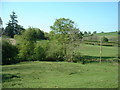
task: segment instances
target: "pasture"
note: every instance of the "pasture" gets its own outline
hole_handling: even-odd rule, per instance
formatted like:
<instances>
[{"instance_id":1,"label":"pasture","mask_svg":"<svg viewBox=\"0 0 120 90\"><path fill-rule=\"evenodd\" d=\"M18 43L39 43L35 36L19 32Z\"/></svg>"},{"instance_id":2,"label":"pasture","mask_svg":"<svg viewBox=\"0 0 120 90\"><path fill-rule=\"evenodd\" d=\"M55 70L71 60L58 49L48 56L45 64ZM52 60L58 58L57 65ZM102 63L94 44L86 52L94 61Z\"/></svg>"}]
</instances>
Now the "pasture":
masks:
<instances>
[{"instance_id":1,"label":"pasture","mask_svg":"<svg viewBox=\"0 0 120 90\"><path fill-rule=\"evenodd\" d=\"M100 55L100 46L96 45L93 45L81 44L79 48L76 50L80 50L81 54L90 56L99 57ZM116 46L110 46L112 47L108 46L102 46L102 57L106 57L113 58L111 57L116 58L118 55L118 47Z\"/></svg>"},{"instance_id":2,"label":"pasture","mask_svg":"<svg viewBox=\"0 0 120 90\"><path fill-rule=\"evenodd\" d=\"M105 62L101 64L97 63L83 64L77 63L59 62L42 62L37 61L33 62L21 62L20 64L10 65L5 65L1 68L3 68L3 84L2 82L3 88L117 88L118 86L118 67L117 63L105 63Z\"/></svg>"},{"instance_id":3,"label":"pasture","mask_svg":"<svg viewBox=\"0 0 120 90\"><path fill-rule=\"evenodd\" d=\"M118 63L116 62L111 62L113 63L107 62L102 62L102 64L99 64L99 62L82 64L80 63L61 62L53 62L37 61L31 62L33 61L29 62L22 62L18 64L8 65L4 65L2 66L3 70L3 84L2 82L3 88L117 88L118 86ZM93 58L97 60L99 60L99 56L100 54L99 49L100 51L100 46L83 44L79 44L81 45L75 50L80 50L82 56L83 55L89 56L87 59L87 60ZM102 59L105 60L112 60L118 56L118 48L116 47L112 47L102 46Z\"/></svg>"}]
</instances>

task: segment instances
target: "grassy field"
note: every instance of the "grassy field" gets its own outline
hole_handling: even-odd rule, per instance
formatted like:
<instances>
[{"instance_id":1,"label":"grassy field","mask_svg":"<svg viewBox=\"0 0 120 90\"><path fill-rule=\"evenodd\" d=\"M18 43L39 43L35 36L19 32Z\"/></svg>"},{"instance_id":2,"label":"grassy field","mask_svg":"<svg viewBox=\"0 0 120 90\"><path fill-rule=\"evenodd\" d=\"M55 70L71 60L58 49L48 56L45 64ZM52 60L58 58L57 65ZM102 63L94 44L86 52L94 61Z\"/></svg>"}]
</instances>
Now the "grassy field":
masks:
<instances>
[{"instance_id":1,"label":"grassy field","mask_svg":"<svg viewBox=\"0 0 120 90\"><path fill-rule=\"evenodd\" d=\"M23 62L19 64L13 65L4 65L3 68L3 88L117 88L118 86L118 67L117 63L106 63L98 64L100 63L83 64L77 63L59 62L41 62L35 61L37 62Z\"/></svg>"},{"instance_id":2,"label":"grassy field","mask_svg":"<svg viewBox=\"0 0 120 90\"><path fill-rule=\"evenodd\" d=\"M109 42L117 42L118 40L118 32L110 32L106 33L97 33L96 35L99 37L104 37L104 36L108 38L109 40ZM112 39L112 40L111 41L111 39Z\"/></svg>"},{"instance_id":3,"label":"grassy field","mask_svg":"<svg viewBox=\"0 0 120 90\"><path fill-rule=\"evenodd\" d=\"M81 54L91 56L96 56L96 57L100 56L100 46L93 45L81 44L79 48L76 50L80 50ZM106 46L102 46L102 56L105 57L111 57L109 58L114 57L115 59L118 55L118 47L113 46L113 47Z\"/></svg>"},{"instance_id":4,"label":"grassy field","mask_svg":"<svg viewBox=\"0 0 120 90\"><path fill-rule=\"evenodd\" d=\"M95 35L100 36L105 36L109 38L112 37L117 37L118 35L118 33L116 32L109 32L107 33L98 33Z\"/></svg>"},{"instance_id":5,"label":"grassy field","mask_svg":"<svg viewBox=\"0 0 120 90\"><path fill-rule=\"evenodd\" d=\"M107 62L102 62L102 64L99 64L98 62L82 64L81 63L77 63L59 62L42 62L37 61L33 62L22 62L18 64L10 65L3 65L3 73L2 71L3 77L3 84L2 82L3 88L117 88L118 86L118 66L117 62L111 62L113 63ZM94 60L99 60L100 54L100 46L96 45L91 45L80 43L80 47L76 48L77 51L78 49L81 53L81 55L84 55L89 56L88 60L90 60L92 58L96 59ZM118 47L114 46L110 47L111 46L102 46L102 60L113 60L113 59L118 57ZM97 35L102 36L105 35L105 33L102 33ZM115 33L111 33L111 35L115 37L116 34ZM109 38L109 36L107 33L106 36L107 34Z\"/></svg>"}]
</instances>

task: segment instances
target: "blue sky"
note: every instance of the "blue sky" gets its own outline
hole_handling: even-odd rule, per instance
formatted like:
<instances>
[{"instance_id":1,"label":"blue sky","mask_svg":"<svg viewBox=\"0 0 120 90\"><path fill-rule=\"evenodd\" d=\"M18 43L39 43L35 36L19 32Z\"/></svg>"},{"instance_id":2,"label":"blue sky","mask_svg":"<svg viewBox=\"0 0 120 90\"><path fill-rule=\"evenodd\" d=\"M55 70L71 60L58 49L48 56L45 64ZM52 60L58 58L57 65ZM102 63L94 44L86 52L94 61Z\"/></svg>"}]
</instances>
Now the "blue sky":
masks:
<instances>
[{"instance_id":1,"label":"blue sky","mask_svg":"<svg viewBox=\"0 0 120 90\"><path fill-rule=\"evenodd\" d=\"M40 28L42 30L46 32L49 32L50 30L50 26L53 25L54 21L59 18L68 18L74 21L79 29L82 31L89 31L94 32L92 31L102 32L102 31L106 32L110 32L118 30L118 3L116 2L3 2L2 5L2 14L3 26L5 27L7 22L10 20L10 15L12 11L15 11L18 17L18 24L22 25L24 28L28 28L29 26L34 27Z\"/></svg>"}]
</instances>

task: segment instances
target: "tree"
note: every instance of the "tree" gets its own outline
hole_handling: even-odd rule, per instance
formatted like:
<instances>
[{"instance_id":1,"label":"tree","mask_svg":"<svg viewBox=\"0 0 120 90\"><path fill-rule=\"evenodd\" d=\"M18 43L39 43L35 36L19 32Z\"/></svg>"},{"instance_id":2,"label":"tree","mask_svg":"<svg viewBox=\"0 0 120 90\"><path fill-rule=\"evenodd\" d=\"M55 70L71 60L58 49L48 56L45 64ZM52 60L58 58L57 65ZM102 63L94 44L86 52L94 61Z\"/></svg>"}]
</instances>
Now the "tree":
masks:
<instances>
[{"instance_id":1,"label":"tree","mask_svg":"<svg viewBox=\"0 0 120 90\"><path fill-rule=\"evenodd\" d=\"M21 42L18 43L19 53L19 58L24 61L29 61L34 60L34 51L36 40L37 37L35 36L37 36L36 31L35 29L30 27L29 29L28 27L27 31L26 29L24 33L23 31L23 34L18 37L20 37L19 40Z\"/></svg>"},{"instance_id":2,"label":"tree","mask_svg":"<svg viewBox=\"0 0 120 90\"><path fill-rule=\"evenodd\" d=\"M36 35L37 39L43 40L46 39L43 31L38 28L34 28L36 32L37 36Z\"/></svg>"},{"instance_id":3,"label":"tree","mask_svg":"<svg viewBox=\"0 0 120 90\"><path fill-rule=\"evenodd\" d=\"M3 27L2 26L3 22L0 16L0 36L1 36L3 31Z\"/></svg>"},{"instance_id":4,"label":"tree","mask_svg":"<svg viewBox=\"0 0 120 90\"><path fill-rule=\"evenodd\" d=\"M84 33L84 35L87 35L88 34L85 30Z\"/></svg>"},{"instance_id":5,"label":"tree","mask_svg":"<svg viewBox=\"0 0 120 90\"><path fill-rule=\"evenodd\" d=\"M1 17L0 18L0 28L2 28L2 24L3 24Z\"/></svg>"},{"instance_id":6,"label":"tree","mask_svg":"<svg viewBox=\"0 0 120 90\"><path fill-rule=\"evenodd\" d=\"M69 60L68 57L69 59L67 49L69 44L73 44L73 47L71 49L72 54L76 52L74 51L75 45L74 41L75 42L78 41L79 37L80 30L77 28L76 27L74 21L73 21L69 19L63 18L59 18L61 19L56 19L56 20L53 25L53 26L50 27L51 29L54 33L53 33L56 37L56 39L60 42L63 47L62 49L64 53L64 58ZM70 60L73 61L73 59L71 59L75 56L73 54L72 57Z\"/></svg>"},{"instance_id":7,"label":"tree","mask_svg":"<svg viewBox=\"0 0 120 90\"><path fill-rule=\"evenodd\" d=\"M102 38L102 42L108 42L109 41L108 38L104 37Z\"/></svg>"},{"instance_id":8,"label":"tree","mask_svg":"<svg viewBox=\"0 0 120 90\"><path fill-rule=\"evenodd\" d=\"M17 16L14 11L13 13L12 11L12 15L10 15L10 17L11 21L10 19L5 29L4 34L11 37L12 38L15 36L13 35L20 34L21 34L21 31L25 29L21 26L19 25L18 24Z\"/></svg>"},{"instance_id":9,"label":"tree","mask_svg":"<svg viewBox=\"0 0 120 90\"><path fill-rule=\"evenodd\" d=\"M57 35L57 34L61 34L60 35L62 39L62 41L61 39L62 43L67 43L70 38L72 39L76 37L73 37L73 34L75 36L79 35L79 31L80 33L79 29L76 28L75 25L74 21L73 21L69 19L63 18L59 18L61 19L56 19L56 21L55 21L53 26L50 26L50 27L53 32L51 32Z\"/></svg>"},{"instance_id":10,"label":"tree","mask_svg":"<svg viewBox=\"0 0 120 90\"><path fill-rule=\"evenodd\" d=\"M120 30L118 30L118 34L120 34Z\"/></svg>"},{"instance_id":11,"label":"tree","mask_svg":"<svg viewBox=\"0 0 120 90\"><path fill-rule=\"evenodd\" d=\"M11 64L19 62L19 61L15 59L16 55L17 57L18 51L17 47L13 45L9 42L7 42L7 41L3 39L2 42L2 64Z\"/></svg>"},{"instance_id":12,"label":"tree","mask_svg":"<svg viewBox=\"0 0 120 90\"><path fill-rule=\"evenodd\" d=\"M90 35L91 33L89 30L88 34Z\"/></svg>"},{"instance_id":13,"label":"tree","mask_svg":"<svg viewBox=\"0 0 120 90\"><path fill-rule=\"evenodd\" d=\"M98 31L94 31L93 34L96 34L97 32Z\"/></svg>"},{"instance_id":14,"label":"tree","mask_svg":"<svg viewBox=\"0 0 120 90\"><path fill-rule=\"evenodd\" d=\"M84 34L81 32L79 34L79 38L82 39Z\"/></svg>"}]
</instances>

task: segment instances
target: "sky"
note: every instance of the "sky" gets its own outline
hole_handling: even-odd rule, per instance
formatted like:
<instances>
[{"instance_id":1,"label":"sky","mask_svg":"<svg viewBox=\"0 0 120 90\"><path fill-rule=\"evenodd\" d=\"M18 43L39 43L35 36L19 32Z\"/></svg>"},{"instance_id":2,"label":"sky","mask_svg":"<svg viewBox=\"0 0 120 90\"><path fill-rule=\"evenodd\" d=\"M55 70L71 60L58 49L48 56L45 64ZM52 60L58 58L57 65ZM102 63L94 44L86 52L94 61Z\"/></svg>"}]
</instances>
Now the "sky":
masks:
<instances>
[{"instance_id":1,"label":"sky","mask_svg":"<svg viewBox=\"0 0 120 90\"><path fill-rule=\"evenodd\" d=\"M69 18L69 19L74 21L76 25L82 32L87 31L94 32L92 31L103 32L110 32L117 31L118 29L118 3L116 2L2 2L2 12L1 16L3 21L3 26L4 28L10 19L10 15L12 11L16 12L18 23L19 24L25 28L32 27L39 28L44 31L47 32L51 31L50 30L50 25L51 27L54 23L56 19L63 18Z\"/></svg>"}]
</instances>

